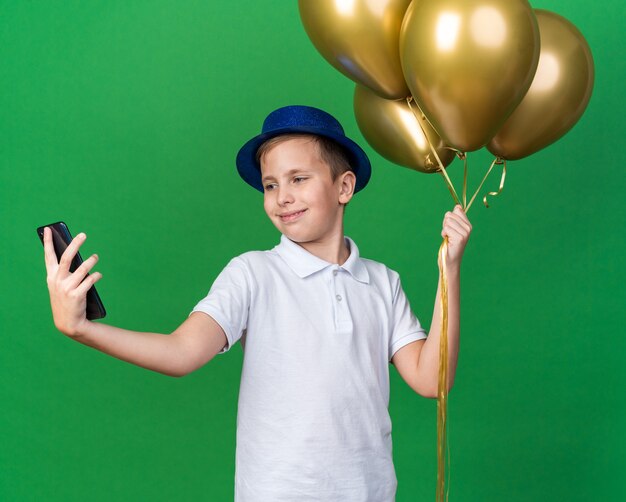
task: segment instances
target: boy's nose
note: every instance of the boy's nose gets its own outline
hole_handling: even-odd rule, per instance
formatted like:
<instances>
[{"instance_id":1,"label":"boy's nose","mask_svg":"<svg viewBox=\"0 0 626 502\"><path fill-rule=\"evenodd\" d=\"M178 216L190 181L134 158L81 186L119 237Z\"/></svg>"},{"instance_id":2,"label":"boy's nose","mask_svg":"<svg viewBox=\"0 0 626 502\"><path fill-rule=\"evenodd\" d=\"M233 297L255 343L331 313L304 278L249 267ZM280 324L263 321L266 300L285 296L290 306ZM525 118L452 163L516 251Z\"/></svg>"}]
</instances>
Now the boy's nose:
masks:
<instances>
[{"instance_id":1,"label":"boy's nose","mask_svg":"<svg viewBox=\"0 0 626 502\"><path fill-rule=\"evenodd\" d=\"M280 205L283 205L290 202L293 202L293 196L291 192L288 188L289 187L281 187L283 188L278 188L278 194L277 198Z\"/></svg>"}]
</instances>

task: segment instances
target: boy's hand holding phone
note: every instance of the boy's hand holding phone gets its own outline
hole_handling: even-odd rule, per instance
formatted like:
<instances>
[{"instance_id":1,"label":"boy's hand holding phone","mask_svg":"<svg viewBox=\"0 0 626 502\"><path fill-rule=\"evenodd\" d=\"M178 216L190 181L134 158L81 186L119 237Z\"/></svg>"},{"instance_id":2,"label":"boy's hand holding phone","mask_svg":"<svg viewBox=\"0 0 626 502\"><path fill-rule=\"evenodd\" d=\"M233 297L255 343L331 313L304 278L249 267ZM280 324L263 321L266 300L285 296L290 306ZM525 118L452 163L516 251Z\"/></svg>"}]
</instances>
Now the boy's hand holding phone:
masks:
<instances>
[{"instance_id":1,"label":"boy's hand holding phone","mask_svg":"<svg viewBox=\"0 0 626 502\"><path fill-rule=\"evenodd\" d=\"M82 232L72 240L58 262L52 242L51 231L47 226L44 230L44 251L47 274L47 283L50 295L51 307L55 325L57 329L68 336L73 337L80 335L80 326L88 322L86 317L87 293L91 286L101 278L103 274L96 272L86 277L88 273L98 260L98 256L94 254L82 263L74 272L70 272L70 266L80 247L86 239L86 235Z\"/></svg>"}]
</instances>

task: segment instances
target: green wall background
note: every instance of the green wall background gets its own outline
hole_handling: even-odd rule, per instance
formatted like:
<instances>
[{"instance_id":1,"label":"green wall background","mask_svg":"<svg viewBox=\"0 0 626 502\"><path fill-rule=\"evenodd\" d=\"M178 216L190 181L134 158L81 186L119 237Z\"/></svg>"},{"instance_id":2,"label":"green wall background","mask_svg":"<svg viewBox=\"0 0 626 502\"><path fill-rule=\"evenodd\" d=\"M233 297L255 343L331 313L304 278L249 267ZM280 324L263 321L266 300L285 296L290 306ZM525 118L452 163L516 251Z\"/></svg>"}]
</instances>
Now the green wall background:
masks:
<instances>
[{"instance_id":1,"label":"green wall background","mask_svg":"<svg viewBox=\"0 0 626 502\"><path fill-rule=\"evenodd\" d=\"M324 61L307 38L299 18L296 2L244 1L237 2L5 1L0 4L0 215L4 237L0 242L1 297L0 332L0 501L229 500L233 498L236 410L242 353L240 345L189 376L178 380L131 365L67 339L53 327L46 284L43 250L34 228L63 219L74 233L87 232L82 255L100 254L98 287L108 312L106 323L129 329L169 333L182 322L230 258L247 250L273 248L280 236L262 211L262 197L239 179L233 163L240 144L257 133L267 112L285 104L308 104L330 110L371 156L374 168L371 184L353 200L346 216L346 233L358 242L362 255L383 262L400 273L413 309L426 327L430 324L437 278L436 256L443 213L453 206L442 179L394 166L372 151L358 131L352 111L353 84ZM622 1L536 0L532 7L550 9L571 20L587 38L596 62L596 84L589 107L579 123L560 141L527 159L510 163L504 192L487 209L478 202L468 214L475 228L465 255L462 283L462 344L456 383L449 400L450 501L554 501L625 500L626 434L624 310L624 175L622 170L624 53ZM436 476L436 402L414 394L391 366L391 412L399 501L434 500ZM475 187L491 159L482 152L470 155L470 184ZM462 164L457 160L450 169L459 183ZM488 188L497 187L497 173Z\"/></svg>"}]
</instances>

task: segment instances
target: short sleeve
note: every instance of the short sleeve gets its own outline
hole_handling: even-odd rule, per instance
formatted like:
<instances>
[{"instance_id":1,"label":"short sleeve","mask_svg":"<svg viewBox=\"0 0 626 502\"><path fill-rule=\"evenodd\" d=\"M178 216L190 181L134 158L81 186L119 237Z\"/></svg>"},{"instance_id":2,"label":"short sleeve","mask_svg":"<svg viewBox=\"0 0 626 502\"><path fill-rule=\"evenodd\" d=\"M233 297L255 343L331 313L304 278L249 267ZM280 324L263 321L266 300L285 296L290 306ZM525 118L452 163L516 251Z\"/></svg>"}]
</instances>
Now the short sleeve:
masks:
<instances>
[{"instance_id":1,"label":"short sleeve","mask_svg":"<svg viewBox=\"0 0 626 502\"><path fill-rule=\"evenodd\" d=\"M227 338L227 344L218 354L224 353L229 350L242 336L246 330L251 296L250 283L250 276L245 261L237 256L231 260L214 281L206 297L199 301L189 314L198 311L203 312L211 316L223 329Z\"/></svg>"},{"instance_id":2,"label":"short sleeve","mask_svg":"<svg viewBox=\"0 0 626 502\"><path fill-rule=\"evenodd\" d=\"M408 300L404 291L398 274L394 272L392 275L393 281L393 291L394 289L392 308L392 329L389 344L389 361L395 353L395 352L411 342L427 338L427 333L422 327L419 321L412 311Z\"/></svg>"}]
</instances>

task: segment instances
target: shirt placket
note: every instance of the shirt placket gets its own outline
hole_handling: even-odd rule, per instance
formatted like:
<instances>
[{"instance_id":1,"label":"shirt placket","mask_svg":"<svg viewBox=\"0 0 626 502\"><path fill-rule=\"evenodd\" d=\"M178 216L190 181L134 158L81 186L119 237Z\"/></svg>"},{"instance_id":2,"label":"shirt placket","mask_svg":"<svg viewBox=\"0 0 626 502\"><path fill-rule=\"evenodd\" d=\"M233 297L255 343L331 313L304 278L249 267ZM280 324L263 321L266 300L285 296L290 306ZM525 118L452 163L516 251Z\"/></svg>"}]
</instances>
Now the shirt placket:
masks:
<instances>
[{"instance_id":1,"label":"shirt placket","mask_svg":"<svg viewBox=\"0 0 626 502\"><path fill-rule=\"evenodd\" d=\"M346 275L348 272L338 266L332 268L331 277L331 294L333 295L335 328L339 331L348 330L352 329L352 321L349 312L347 301L345 285Z\"/></svg>"}]
</instances>

